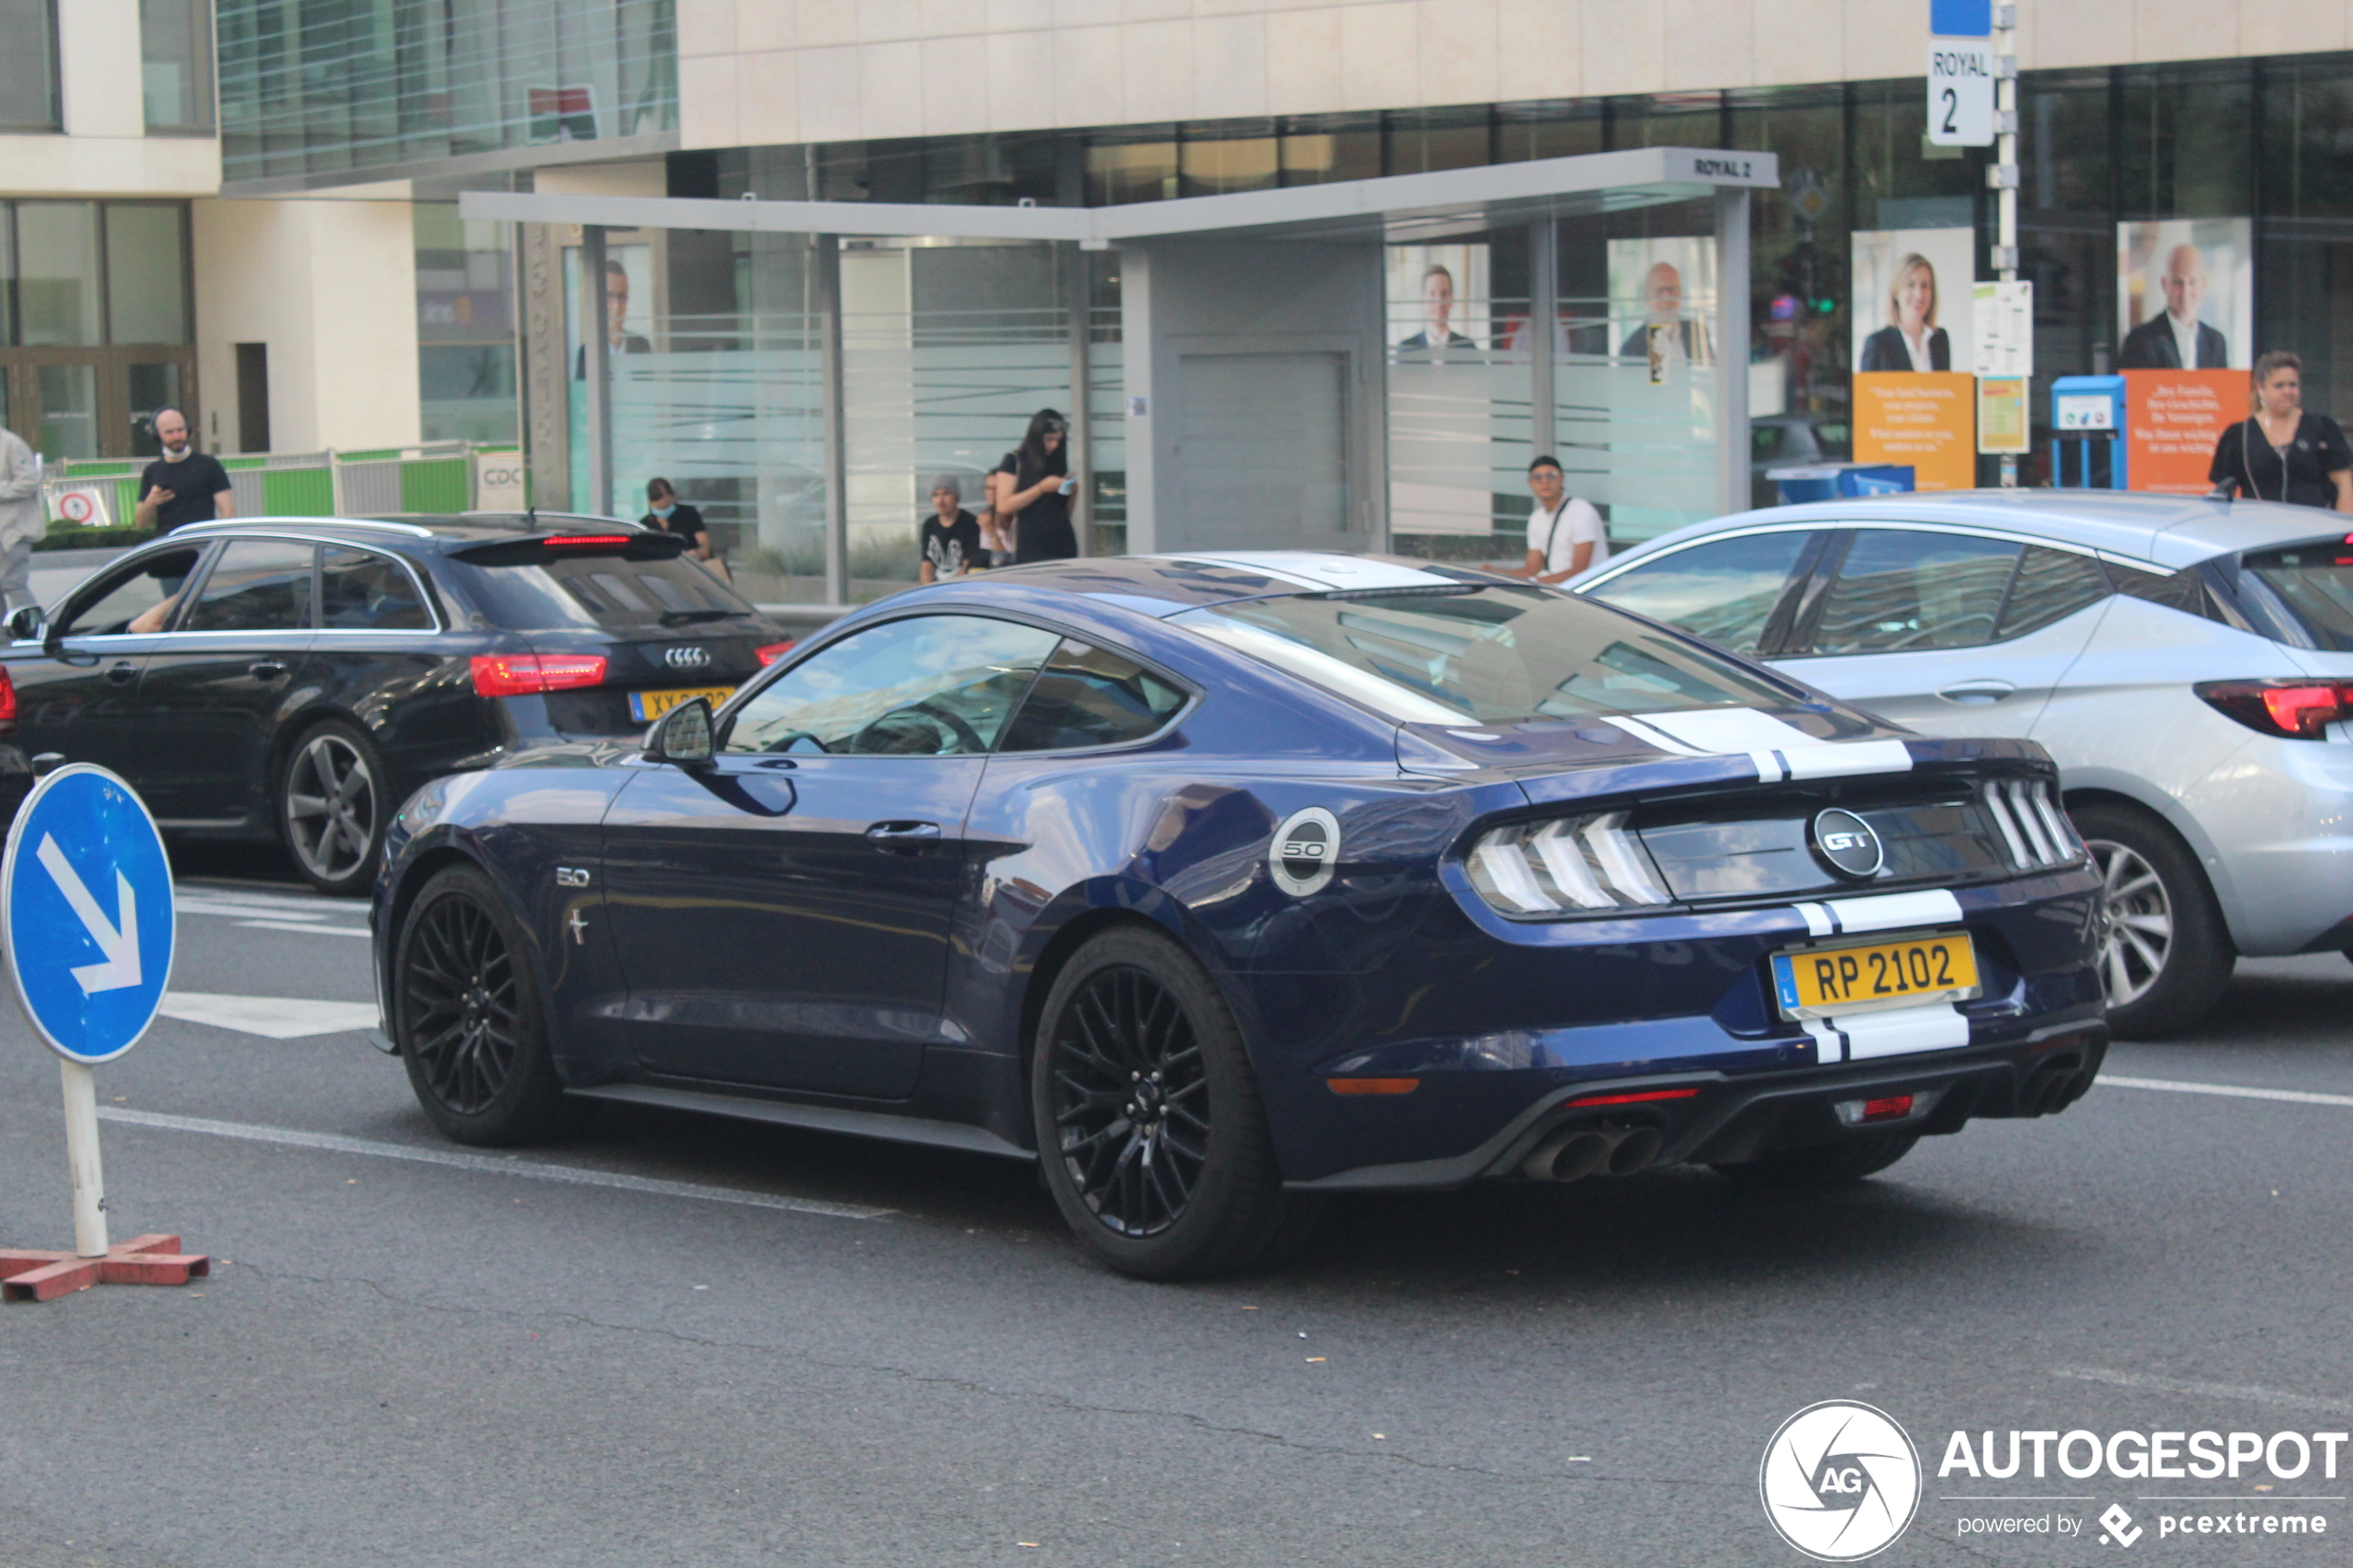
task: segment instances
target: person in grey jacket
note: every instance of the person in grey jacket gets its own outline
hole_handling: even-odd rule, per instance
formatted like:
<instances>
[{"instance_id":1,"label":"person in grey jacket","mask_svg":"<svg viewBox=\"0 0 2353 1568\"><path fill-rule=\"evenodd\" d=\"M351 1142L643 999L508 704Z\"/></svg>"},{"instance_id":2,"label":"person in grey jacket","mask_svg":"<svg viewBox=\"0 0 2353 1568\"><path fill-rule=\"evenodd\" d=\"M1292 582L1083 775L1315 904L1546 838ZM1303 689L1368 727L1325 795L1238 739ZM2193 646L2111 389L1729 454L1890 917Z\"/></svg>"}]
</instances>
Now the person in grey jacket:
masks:
<instances>
[{"instance_id":1,"label":"person in grey jacket","mask_svg":"<svg viewBox=\"0 0 2353 1568\"><path fill-rule=\"evenodd\" d=\"M12 432L0 427L0 615L36 602L30 587L30 559L33 544L46 533L46 522L41 491L41 463L28 445Z\"/></svg>"}]
</instances>

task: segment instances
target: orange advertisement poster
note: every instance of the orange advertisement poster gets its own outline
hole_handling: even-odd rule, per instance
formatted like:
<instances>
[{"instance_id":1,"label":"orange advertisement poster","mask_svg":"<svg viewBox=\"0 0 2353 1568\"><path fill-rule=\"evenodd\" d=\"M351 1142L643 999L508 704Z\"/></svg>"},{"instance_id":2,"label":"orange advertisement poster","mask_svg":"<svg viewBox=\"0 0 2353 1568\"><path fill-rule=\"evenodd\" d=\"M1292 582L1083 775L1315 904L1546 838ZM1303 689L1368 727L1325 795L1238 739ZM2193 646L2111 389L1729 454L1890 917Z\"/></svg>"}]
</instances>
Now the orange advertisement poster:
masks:
<instances>
[{"instance_id":1,"label":"orange advertisement poster","mask_svg":"<svg viewBox=\"0 0 2353 1568\"><path fill-rule=\"evenodd\" d=\"M2246 370L2128 370L2122 372L2125 383L2125 432L2128 485L2132 490L2202 495L2212 488L2208 474L2218 439L2224 429L2249 414L2250 376Z\"/></svg>"},{"instance_id":2,"label":"orange advertisement poster","mask_svg":"<svg viewBox=\"0 0 2353 1568\"><path fill-rule=\"evenodd\" d=\"M1854 458L1857 463L1908 464L1915 469L1915 487L1921 492L1972 488L1975 483L1975 377L1965 372L1857 372L1853 376Z\"/></svg>"}]
</instances>

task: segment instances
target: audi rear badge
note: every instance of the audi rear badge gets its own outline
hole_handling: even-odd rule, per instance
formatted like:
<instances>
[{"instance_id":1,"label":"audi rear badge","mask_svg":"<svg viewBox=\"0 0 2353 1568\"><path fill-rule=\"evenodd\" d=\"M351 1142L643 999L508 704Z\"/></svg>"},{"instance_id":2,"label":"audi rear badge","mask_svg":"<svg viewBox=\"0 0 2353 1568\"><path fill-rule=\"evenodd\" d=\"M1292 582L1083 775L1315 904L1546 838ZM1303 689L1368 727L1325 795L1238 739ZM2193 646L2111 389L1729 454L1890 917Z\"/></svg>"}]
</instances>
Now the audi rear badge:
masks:
<instances>
[{"instance_id":1,"label":"audi rear badge","mask_svg":"<svg viewBox=\"0 0 2353 1568\"><path fill-rule=\"evenodd\" d=\"M1308 808L1292 813L1277 826L1269 847L1268 863L1273 879L1279 887L1295 897L1304 897L1322 890L1331 882L1336 871L1340 845L1340 826L1334 814L1323 808Z\"/></svg>"},{"instance_id":2,"label":"audi rear badge","mask_svg":"<svg viewBox=\"0 0 2353 1568\"><path fill-rule=\"evenodd\" d=\"M1866 881L1877 875L1885 865L1884 845L1876 831L1856 813L1843 809L1828 809L1818 813L1812 821L1810 836L1816 855L1835 874L1853 881Z\"/></svg>"},{"instance_id":3,"label":"audi rear badge","mask_svg":"<svg viewBox=\"0 0 2353 1568\"><path fill-rule=\"evenodd\" d=\"M686 669L708 666L711 662L711 655L706 648L696 646L680 646L666 649L663 656L665 663L673 668Z\"/></svg>"}]
</instances>

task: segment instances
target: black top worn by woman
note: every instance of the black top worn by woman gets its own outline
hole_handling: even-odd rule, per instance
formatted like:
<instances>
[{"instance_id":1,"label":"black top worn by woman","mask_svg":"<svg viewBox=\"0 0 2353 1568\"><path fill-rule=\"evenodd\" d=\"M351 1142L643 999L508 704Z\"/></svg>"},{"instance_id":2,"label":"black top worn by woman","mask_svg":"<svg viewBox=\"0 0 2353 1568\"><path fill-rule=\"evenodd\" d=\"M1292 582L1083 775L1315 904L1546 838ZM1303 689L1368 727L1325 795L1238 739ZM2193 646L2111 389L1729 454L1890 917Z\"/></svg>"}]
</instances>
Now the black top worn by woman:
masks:
<instances>
[{"instance_id":1,"label":"black top worn by woman","mask_svg":"<svg viewBox=\"0 0 2353 1568\"><path fill-rule=\"evenodd\" d=\"M1071 558L1078 554L1071 519L1069 497L1053 488L1011 517L1016 528L1015 564ZM1064 451L1059 447L1039 459L1019 451L1007 453L998 470L1013 475L1012 488L1016 492L1028 489L1049 475L1067 475L1068 468Z\"/></svg>"},{"instance_id":2,"label":"black top worn by woman","mask_svg":"<svg viewBox=\"0 0 2353 1568\"><path fill-rule=\"evenodd\" d=\"M692 505L678 500L666 520L649 511L639 520L642 527L673 533L683 537L690 547L694 546L698 535L706 532L706 525L699 510Z\"/></svg>"},{"instance_id":3,"label":"black top worn by woman","mask_svg":"<svg viewBox=\"0 0 2353 1568\"><path fill-rule=\"evenodd\" d=\"M2334 509L2338 495L2331 474L2353 467L2353 448L2337 424L2327 416L2304 411L2284 456L2271 446L2258 420L2250 418L2228 427L2219 438L2208 477L2218 487L2228 486L2240 496Z\"/></svg>"}]
</instances>

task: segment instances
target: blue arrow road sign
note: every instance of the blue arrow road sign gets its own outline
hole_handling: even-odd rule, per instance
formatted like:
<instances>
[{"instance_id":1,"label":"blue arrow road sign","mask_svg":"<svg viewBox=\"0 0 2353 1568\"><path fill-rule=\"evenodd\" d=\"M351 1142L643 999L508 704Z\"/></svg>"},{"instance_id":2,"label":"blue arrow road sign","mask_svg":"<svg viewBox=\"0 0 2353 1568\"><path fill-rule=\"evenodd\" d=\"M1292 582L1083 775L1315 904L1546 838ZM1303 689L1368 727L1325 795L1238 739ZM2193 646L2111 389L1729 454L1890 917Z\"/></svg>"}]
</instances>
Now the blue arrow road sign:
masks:
<instances>
[{"instance_id":1,"label":"blue arrow road sign","mask_svg":"<svg viewBox=\"0 0 2353 1568\"><path fill-rule=\"evenodd\" d=\"M0 864L0 913L4 913L6 955L26 1013L49 1046L68 1060L88 1064L110 1060L132 1049L151 1024L163 999L174 949L174 899L170 867L156 824L137 795L115 774L90 764L71 764L40 780L18 814Z\"/></svg>"}]
</instances>

